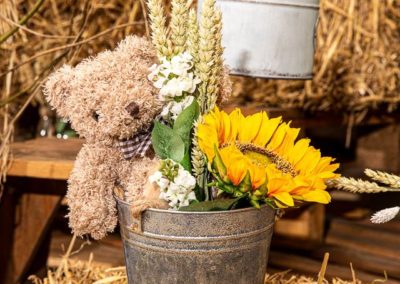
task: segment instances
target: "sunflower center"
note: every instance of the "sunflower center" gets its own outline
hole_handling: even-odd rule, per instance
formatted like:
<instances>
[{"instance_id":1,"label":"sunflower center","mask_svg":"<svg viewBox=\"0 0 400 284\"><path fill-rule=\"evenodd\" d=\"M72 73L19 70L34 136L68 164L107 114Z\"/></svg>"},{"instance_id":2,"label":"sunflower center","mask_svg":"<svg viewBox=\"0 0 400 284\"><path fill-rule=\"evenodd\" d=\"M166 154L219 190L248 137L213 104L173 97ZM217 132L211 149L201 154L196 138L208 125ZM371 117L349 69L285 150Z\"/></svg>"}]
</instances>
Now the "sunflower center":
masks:
<instances>
[{"instance_id":1,"label":"sunflower center","mask_svg":"<svg viewBox=\"0 0 400 284\"><path fill-rule=\"evenodd\" d=\"M265 167L272 163L276 165L277 169L285 173L287 173L294 177L296 176L296 172L292 165L287 161L283 158L276 154L272 151L256 146L252 144L246 144L236 143L236 147L256 165L258 166Z\"/></svg>"}]
</instances>

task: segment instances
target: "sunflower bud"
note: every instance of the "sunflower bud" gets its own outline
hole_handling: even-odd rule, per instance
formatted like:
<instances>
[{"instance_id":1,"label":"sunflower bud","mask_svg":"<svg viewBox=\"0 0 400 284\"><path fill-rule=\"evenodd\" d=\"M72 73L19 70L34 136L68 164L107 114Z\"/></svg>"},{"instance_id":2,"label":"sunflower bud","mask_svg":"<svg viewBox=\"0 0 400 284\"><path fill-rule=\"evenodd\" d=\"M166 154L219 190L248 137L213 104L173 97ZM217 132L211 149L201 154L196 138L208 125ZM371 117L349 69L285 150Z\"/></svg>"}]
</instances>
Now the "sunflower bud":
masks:
<instances>
[{"instance_id":1,"label":"sunflower bud","mask_svg":"<svg viewBox=\"0 0 400 284\"><path fill-rule=\"evenodd\" d=\"M266 196L266 195L268 191L267 186L266 187L267 182L266 182L260 186L255 192L254 190L254 195L258 197L262 197Z\"/></svg>"},{"instance_id":2,"label":"sunflower bud","mask_svg":"<svg viewBox=\"0 0 400 284\"><path fill-rule=\"evenodd\" d=\"M245 176L239 186L239 190L242 192L248 192L252 189L252 185L251 180L250 173L251 172L247 171Z\"/></svg>"},{"instance_id":3,"label":"sunflower bud","mask_svg":"<svg viewBox=\"0 0 400 284\"><path fill-rule=\"evenodd\" d=\"M229 178L227 176L227 171L226 167L223 162L219 152L216 146L214 146L215 156L213 160L212 166L217 172L220 178L225 182L229 182Z\"/></svg>"}]
</instances>

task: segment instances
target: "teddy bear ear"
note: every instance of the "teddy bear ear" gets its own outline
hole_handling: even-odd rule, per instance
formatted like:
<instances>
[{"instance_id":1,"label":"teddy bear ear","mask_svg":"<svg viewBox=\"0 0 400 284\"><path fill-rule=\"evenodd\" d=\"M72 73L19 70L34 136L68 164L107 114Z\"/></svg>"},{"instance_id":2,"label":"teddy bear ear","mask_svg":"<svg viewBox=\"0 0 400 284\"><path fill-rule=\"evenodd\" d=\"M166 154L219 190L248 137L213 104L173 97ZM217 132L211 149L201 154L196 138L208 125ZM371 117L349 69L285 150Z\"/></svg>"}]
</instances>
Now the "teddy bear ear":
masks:
<instances>
[{"instance_id":1,"label":"teddy bear ear","mask_svg":"<svg viewBox=\"0 0 400 284\"><path fill-rule=\"evenodd\" d=\"M68 65L64 65L59 69L51 74L45 83L43 92L47 101L48 101L51 107L56 110L59 115L65 118L69 117L68 116L67 103L71 96L71 91L73 82L75 77L73 68Z\"/></svg>"}]
</instances>

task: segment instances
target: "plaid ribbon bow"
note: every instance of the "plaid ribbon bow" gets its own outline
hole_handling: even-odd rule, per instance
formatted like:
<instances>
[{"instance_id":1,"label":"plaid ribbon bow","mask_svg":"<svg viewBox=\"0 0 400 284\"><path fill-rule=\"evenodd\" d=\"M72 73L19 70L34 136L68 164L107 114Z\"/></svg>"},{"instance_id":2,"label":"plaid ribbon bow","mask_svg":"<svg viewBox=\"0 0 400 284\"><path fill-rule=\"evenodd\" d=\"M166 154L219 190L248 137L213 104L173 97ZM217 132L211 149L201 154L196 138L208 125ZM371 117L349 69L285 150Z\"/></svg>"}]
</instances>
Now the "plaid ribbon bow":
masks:
<instances>
[{"instance_id":1,"label":"plaid ribbon bow","mask_svg":"<svg viewBox=\"0 0 400 284\"><path fill-rule=\"evenodd\" d=\"M124 159L128 160L134 157L136 158L141 157L143 158L146 154L146 153L151 146L151 131L149 131L144 133L140 133L136 135L131 138L121 141L118 141L117 146L119 148L123 155Z\"/></svg>"},{"instance_id":2,"label":"plaid ribbon bow","mask_svg":"<svg viewBox=\"0 0 400 284\"><path fill-rule=\"evenodd\" d=\"M118 140L117 146L123 154L124 159L128 160L134 157L137 158L141 157L142 158L144 157L151 146L152 145L151 140L151 136L152 126L146 131L142 132L136 135L131 138L119 141ZM160 122L165 125L168 123L160 117L158 116L155 118Z\"/></svg>"}]
</instances>

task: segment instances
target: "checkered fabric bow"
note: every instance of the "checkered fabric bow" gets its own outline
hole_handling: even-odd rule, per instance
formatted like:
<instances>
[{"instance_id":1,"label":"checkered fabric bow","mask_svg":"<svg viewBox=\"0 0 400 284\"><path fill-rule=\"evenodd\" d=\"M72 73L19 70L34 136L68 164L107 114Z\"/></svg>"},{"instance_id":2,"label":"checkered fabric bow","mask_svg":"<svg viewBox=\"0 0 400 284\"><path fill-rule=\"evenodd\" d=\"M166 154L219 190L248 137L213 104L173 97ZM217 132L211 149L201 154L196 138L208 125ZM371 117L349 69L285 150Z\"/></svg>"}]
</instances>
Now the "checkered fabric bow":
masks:
<instances>
[{"instance_id":1,"label":"checkered fabric bow","mask_svg":"<svg viewBox=\"0 0 400 284\"><path fill-rule=\"evenodd\" d=\"M131 138L124 140L118 141L117 146L123 154L124 159L128 160L134 157L137 158L141 157L142 158L144 157L151 146L151 136L152 126L147 131L139 133ZM163 124L167 124L167 122L162 119L158 117L156 119Z\"/></svg>"},{"instance_id":2,"label":"checkered fabric bow","mask_svg":"<svg viewBox=\"0 0 400 284\"><path fill-rule=\"evenodd\" d=\"M134 157L136 158L140 157L144 157L146 153L151 146L151 131L149 131L144 133L140 133L136 135L131 138L121 141L120 140L117 144L118 149L119 148L123 155L124 159L128 160Z\"/></svg>"}]
</instances>

